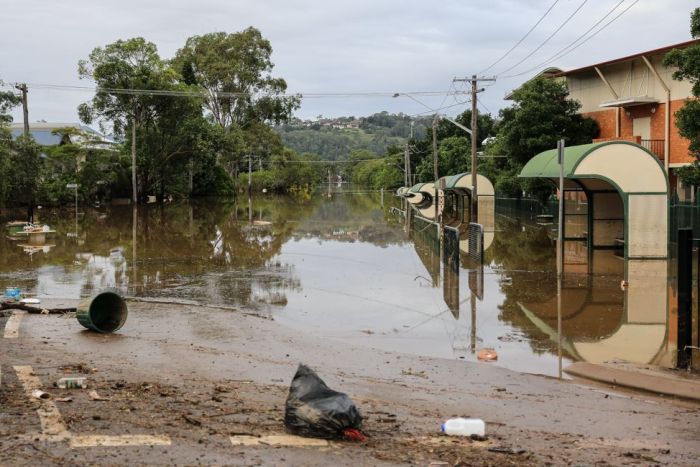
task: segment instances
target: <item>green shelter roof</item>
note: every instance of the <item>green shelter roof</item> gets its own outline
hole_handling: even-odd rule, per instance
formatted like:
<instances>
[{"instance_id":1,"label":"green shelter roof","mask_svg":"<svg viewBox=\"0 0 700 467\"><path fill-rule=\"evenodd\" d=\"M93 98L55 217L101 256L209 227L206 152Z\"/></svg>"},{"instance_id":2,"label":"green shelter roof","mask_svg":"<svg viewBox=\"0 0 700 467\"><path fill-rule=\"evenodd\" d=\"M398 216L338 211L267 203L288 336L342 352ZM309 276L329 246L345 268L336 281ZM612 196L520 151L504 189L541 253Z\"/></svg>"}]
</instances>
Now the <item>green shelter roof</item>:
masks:
<instances>
[{"instance_id":1,"label":"green shelter roof","mask_svg":"<svg viewBox=\"0 0 700 467\"><path fill-rule=\"evenodd\" d=\"M519 176L522 178L559 178L559 167L557 153L557 149L551 149L543 152L533 157L523 168ZM573 172L578 163L591 152L600 147L610 143L606 142L566 147L564 157L564 177L569 177Z\"/></svg>"},{"instance_id":2,"label":"green shelter roof","mask_svg":"<svg viewBox=\"0 0 700 467\"><path fill-rule=\"evenodd\" d=\"M410 188L408 191L414 193L415 193L419 192L421 188L426 184L424 183L418 183Z\"/></svg>"},{"instance_id":3,"label":"green shelter roof","mask_svg":"<svg viewBox=\"0 0 700 467\"><path fill-rule=\"evenodd\" d=\"M462 173L446 177L445 188L449 189L451 188L455 188L460 179L469 174L465 172L466 173Z\"/></svg>"}]
</instances>

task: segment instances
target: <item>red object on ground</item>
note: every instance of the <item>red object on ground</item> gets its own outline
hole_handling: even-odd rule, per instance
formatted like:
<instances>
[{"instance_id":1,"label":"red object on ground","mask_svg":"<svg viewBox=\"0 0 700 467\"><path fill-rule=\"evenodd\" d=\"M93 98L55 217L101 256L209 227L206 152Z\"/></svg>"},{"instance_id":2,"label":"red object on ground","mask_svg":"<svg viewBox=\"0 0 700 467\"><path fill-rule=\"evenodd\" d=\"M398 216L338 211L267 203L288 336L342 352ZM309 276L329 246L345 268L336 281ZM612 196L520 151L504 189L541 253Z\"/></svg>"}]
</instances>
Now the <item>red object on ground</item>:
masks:
<instances>
[{"instance_id":1,"label":"red object on ground","mask_svg":"<svg viewBox=\"0 0 700 467\"><path fill-rule=\"evenodd\" d=\"M366 438L359 430L352 428L348 428L344 430L343 431L343 435L346 440L359 442L363 442L367 439Z\"/></svg>"}]
</instances>

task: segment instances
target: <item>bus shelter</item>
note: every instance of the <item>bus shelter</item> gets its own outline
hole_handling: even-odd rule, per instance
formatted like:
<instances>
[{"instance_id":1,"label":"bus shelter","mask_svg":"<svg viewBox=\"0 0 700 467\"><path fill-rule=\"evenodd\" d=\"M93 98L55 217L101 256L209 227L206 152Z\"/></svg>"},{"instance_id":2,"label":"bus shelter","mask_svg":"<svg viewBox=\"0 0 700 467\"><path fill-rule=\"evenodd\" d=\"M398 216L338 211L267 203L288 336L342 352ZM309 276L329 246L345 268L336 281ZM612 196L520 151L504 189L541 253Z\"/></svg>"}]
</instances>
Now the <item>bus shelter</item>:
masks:
<instances>
[{"instance_id":1,"label":"bus shelter","mask_svg":"<svg viewBox=\"0 0 700 467\"><path fill-rule=\"evenodd\" d=\"M409 203L413 205L421 216L427 219L433 220L435 217L435 208L434 203L436 196L436 188L434 183L419 183L406 190L405 190L399 195L406 198Z\"/></svg>"},{"instance_id":2,"label":"bus shelter","mask_svg":"<svg viewBox=\"0 0 700 467\"><path fill-rule=\"evenodd\" d=\"M556 149L543 152L532 158L524 167L519 176L523 178L543 178L551 181L558 187L564 200L564 236L566 240L578 239L586 241L589 249L618 249L624 253L624 257L637 259L668 258L668 178L659 160L647 150L637 144L621 141L613 141L568 147L564 150L564 187L559 187L559 163Z\"/></svg>"},{"instance_id":3,"label":"bus shelter","mask_svg":"<svg viewBox=\"0 0 700 467\"><path fill-rule=\"evenodd\" d=\"M473 190L471 182L471 173L462 173L454 175L443 177L438 181L439 195L442 206L442 219L444 224L457 228L464 234L470 221L471 202ZM495 192L494 187L490 180L481 174L477 174L477 189L478 215L477 223L482 224L484 236L483 250L488 249L493 241L495 229ZM463 238L460 242L460 249L468 253L468 240Z\"/></svg>"}]
</instances>

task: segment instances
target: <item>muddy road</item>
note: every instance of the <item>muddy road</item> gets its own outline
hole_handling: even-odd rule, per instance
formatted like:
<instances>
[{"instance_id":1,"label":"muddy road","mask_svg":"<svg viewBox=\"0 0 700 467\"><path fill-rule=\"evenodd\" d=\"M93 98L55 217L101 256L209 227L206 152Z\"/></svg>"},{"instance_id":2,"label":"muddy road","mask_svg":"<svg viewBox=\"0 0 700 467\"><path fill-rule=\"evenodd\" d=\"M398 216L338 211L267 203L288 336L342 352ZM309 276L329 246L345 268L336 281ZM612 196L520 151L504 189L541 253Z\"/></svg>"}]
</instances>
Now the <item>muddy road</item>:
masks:
<instances>
[{"instance_id":1,"label":"muddy road","mask_svg":"<svg viewBox=\"0 0 700 467\"><path fill-rule=\"evenodd\" d=\"M371 349L299 332L264 317L231 310L190 305L129 302L130 318L117 334L101 335L84 330L71 315L23 315L15 334L0 338L0 465L132 464L309 465L482 465L643 464L694 465L700 458L700 411L697 405L511 371L488 364L430 358ZM265 436L285 435L282 420L287 389L299 361L311 365L332 388L349 393L365 416L364 432L369 436L365 443L335 442L319 447L279 446ZM454 416L474 416L486 420L488 439L481 441L443 436L438 433L441 421ZM60 377L87 376L90 389L59 389L52 386ZM27 393L38 387L51 394L51 399L37 400ZM0 319L0 329L7 330L8 311ZM255 437L255 446L242 443Z\"/></svg>"}]
</instances>

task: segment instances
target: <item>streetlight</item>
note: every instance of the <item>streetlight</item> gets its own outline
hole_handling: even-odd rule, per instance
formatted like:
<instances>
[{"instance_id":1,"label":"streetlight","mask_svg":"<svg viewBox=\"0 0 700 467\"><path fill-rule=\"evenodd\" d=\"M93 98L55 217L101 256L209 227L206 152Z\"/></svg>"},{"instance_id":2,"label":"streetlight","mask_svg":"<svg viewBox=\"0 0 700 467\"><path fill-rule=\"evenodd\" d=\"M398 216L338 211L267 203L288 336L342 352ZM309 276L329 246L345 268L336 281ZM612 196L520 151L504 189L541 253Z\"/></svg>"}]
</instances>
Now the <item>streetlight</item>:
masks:
<instances>
[{"instance_id":1,"label":"streetlight","mask_svg":"<svg viewBox=\"0 0 700 467\"><path fill-rule=\"evenodd\" d=\"M437 110L430 107L426 104L420 101L411 95L409 94L395 93L392 97L396 98L402 96L407 97L411 99L426 108L430 111L434 113L437 117L444 119L448 121L464 131L470 135L472 134L472 130L441 113L437 112Z\"/></svg>"}]
</instances>

